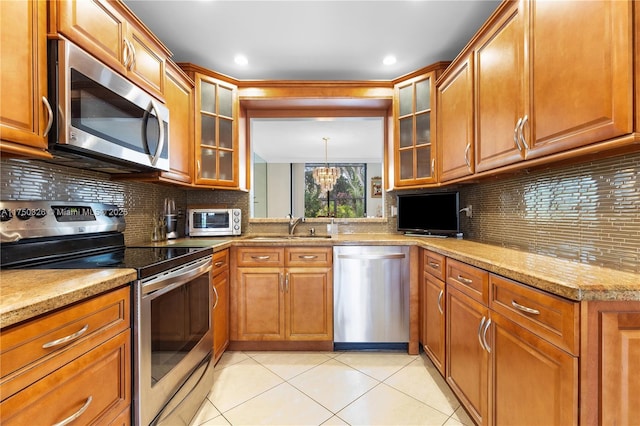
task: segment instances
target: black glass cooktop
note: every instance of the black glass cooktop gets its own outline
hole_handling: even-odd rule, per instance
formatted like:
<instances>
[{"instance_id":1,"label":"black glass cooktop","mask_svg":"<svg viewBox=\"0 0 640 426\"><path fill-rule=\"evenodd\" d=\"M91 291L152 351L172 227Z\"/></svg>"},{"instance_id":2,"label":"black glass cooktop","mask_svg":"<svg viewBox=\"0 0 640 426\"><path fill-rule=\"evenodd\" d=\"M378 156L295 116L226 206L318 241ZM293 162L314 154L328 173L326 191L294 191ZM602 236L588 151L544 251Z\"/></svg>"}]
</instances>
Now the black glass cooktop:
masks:
<instances>
[{"instance_id":1,"label":"black glass cooktop","mask_svg":"<svg viewBox=\"0 0 640 426\"><path fill-rule=\"evenodd\" d=\"M14 269L73 269L128 268L137 270L139 279L145 278L212 254L212 248L176 247L124 247L124 238L120 235L101 235L88 238L61 238L24 241L17 243L3 244L1 252L2 258L1 268Z\"/></svg>"},{"instance_id":2,"label":"black glass cooktop","mask_svg":"<svg viewBox=\"0 0 640 426\"><path fill-rule=\"evenodd\" d=\"M141 279L168 270L197 259L212 254L212 249L200 248L171 248L149 247L128 247L109 252L54 261L28 266L29 268L46 269L89 269L112 268L129 268L138 270L138 278Z\"/></svg>"}]
</instances>

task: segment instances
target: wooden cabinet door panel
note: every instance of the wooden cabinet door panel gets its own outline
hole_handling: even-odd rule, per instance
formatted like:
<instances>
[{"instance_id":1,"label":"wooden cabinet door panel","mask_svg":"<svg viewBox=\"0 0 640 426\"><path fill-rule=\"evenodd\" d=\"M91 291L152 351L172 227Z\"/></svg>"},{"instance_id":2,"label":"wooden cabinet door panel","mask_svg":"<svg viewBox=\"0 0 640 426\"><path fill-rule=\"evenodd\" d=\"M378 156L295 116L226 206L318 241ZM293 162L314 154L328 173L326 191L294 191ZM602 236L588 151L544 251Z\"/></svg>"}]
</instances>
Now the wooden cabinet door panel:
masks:
<instances>
[{"instance_id":1,"label":"wooden cabinet door panel","mask_svg":"<svg viewBox=\"0 0 640 426\"><path fill-rule=\"evenodd\" d=\"M488 308L451 286L447 286L447 302L446 306L447 314L446 363L446 380L452 389L467 408L473 420L478 424L487 424L488 402L489 353L481 345L479 336L488 317Z\"/></svg>"},{"instance_id":2,"label":"wooden cabinet door panel","mask_svg":"<svg viewBox=\"0 0 640 426\"><path fill-rule=\"evenodd\" d=\"M44 134L49 118L44 99L47 94L46 1L1 1L0 6L0 22L2 29L2 39L0 43L0 84L1 91L0 106L0 132L3 152L21 153L45 157L51 157L46 152L47 140Z\"/></svg>"},{"instance_id":3,"label":"wooden cabinet door panel","mask_svg":"<svg viewBox=\"0 0 640 426\"><path fill-rule=\"evenodd\" d=\"M56 2L58 20L57 25L57 30L101 60L125 75L124 58L126 27L125 18L106 2L99 0L91 0L77 1L66 0Z\"/></svg>"},{"instance_id":4,"label":"wooden cabinet door panel","mask_svg":"<svg viewBox=\"0 0 640 426\"><path fill-rule=\"evenodd\" d=\"M188 184L192 182L193 168L193 83L172 63L167 65L165 87L164 85L166 104L170 112L170 142L169 149L170 171L162 173L165 178Z\"/></svg>"},{"instance_id":5,"label":"wooden cabinet door panel","mask_svg":"<svg viewBox=\"0 0 640 426\"><path fill-rule=\"evenodd\" d=\"M105 423L131 404L131 370L130 331L127 330L52 373L28 388L1 402L2 425L51 424L59 422L79 411L86 405L86 409L78 419L77 424Z\"/></svg>"},{"instance_id":6,"label":"wooden cabinet door panel","mask_svg":"<svg viewBox=\"0 0 640 426\"><path fill-rule=\"evenodd\" d=\"M516 126L524 116L525 104L524 43L523 24L524 19L520 3L515 3L504 12L504 17L496 23L496 29L485 37L475 50L475 72L477 92L476 105L476 171L482 171L519 161L524 158L522 146L516 143L517 137Z\"/></svg>"},{"instance_id":7,"label":"wooden cabinet door panel","mask_svg":"<svg viewBox=\"0 0 640 426\"><path fill-rule=\"evenodd\" d=\"M423 311L423 346L425 351L441 374L445 375L445 293L445 284L428 273L424 273L423 280L423 294L424 298Z\"/></svg>"},{"instance_id":8,"label":"wooden cabinet door panel","mask_svg":"<svg viewBox=\"0 0 640 426\"><path fill-rule=\"evenodd\" d=\"M129 69L128 76L137 82L147 87L153 93L164 94L165 57L153 48L152 42L147 39L143 34L136 31L129 24L129 34L127 38L134 51L134 55Z\"/></svg>"},{"instance_id":9,"label":"wooden cabinet door panel","mask_svg":"<svg viewBox=\"0 0 640 426\"><path fill-rule=\"evenodd\" d=\"M470 175L474 172L474 121L472 59L470 55L467 60L462 62L437 88L437 123L438 147L440 171L440 181L445 181Z\"/></svg>"},{"instance_id":10,"label":"wooden cabinet door panel","mask_svg":"<svg viewBox=\"0 0 640 426\"><path fill-rule=\"evenodd\" d=\"M640 394L640 326L640 312L602 312L601 317L602 334L601 373L601 424L634 424L640 420L640 404L638 403Z\"/></svg>"},{"instance_id":11,"label":"wooden cabinet door panel","mask_svg":"<svg viewBox=\"0 0 640 426\"><path fill-rule=\"evenodd\" d=\"M212 284L215 290L213 313L213 350L214 358L218 360L228 345L229 341L229 317L230 313L229 296L229 270L214 276Z\"/></svg>"},{"instance_id":12,"label":"wooden cabinet door panel","mask_svg":"<svg viewBox=\"0 0 640 426\"><path fill-rule=\"evenodd\" d=\"M497 313L491 313L493 333L490 346L493 353L493 424L504 425L520 425L524 422L528 425L576 425L578 421L578 358L563 351Z\"/></svg>"},{"instance_id":13,"label":"wooden cabinet door panel","mask_svg":"<svg viewBox=\"0 0 640 426\"><path fill-rule=\"evenodd\" d=\"M530 23L532 30L529 49L532 96L533 119L530 123L532 136L532 148L527 157L532 158L589 144L633 132L633 36L632 9L634 1L604 1L574 2L530 2Z\"/></svg>"},{"instance_id":14,"label":"wooden cabinet door panel","mask_svg":"<svg viewBox=\"0 0 640 426\"><path fill-rule=\"evenodd\" d=\"M238 340L281 340L285 338L285 328L284 303L282 293L284 276L281 268L239 268L238 273L238 292L237 296L238 312Z\"/></svg>"},{"instance_id":15,"label":"wooden cabinet door panel","mask_svg":"<svg viewBox=\"0 0 640 426\"><path fill-rule=\"evenodd\" d=\"M287 302L287 339L292 340L333 340L333 305L332 277L330 268L289 268L287 272L285 291Z\"/></svg>"}]
</instances>

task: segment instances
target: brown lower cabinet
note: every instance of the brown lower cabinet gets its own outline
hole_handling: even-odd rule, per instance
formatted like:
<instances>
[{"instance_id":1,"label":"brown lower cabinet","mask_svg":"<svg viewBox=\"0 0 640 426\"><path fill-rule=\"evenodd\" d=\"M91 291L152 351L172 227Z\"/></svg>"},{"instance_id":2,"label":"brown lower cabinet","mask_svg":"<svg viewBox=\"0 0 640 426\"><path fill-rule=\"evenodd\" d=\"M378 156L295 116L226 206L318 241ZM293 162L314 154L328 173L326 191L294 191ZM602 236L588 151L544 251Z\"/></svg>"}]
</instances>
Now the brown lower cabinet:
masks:
<instances>
[{"instance_id":1,"label":"brown lower cabinet","mask_svg":"<svg viewBox=\"0 0 640 426\"><path fill-rule=\"evenodd\" d=\"M229 262L229 248L213 254L213 266L212 285L214 292L214 304L212 309L213 323L213 351L214 361L217 362L225 351L229 344L229 306L230 301Z\"/></svg>"},{"instance_id":2,"label":"brown lower cabinet","mask_svg":"<svg viewBox=\"0 0 640 426\"><path fill-rule=\"evenodd\" d=\"M580 424L625 425L639 424L640 418L640 301L616 301L612 302L594 301L583 303L581 311L581 327L582 331L580 377L580 406L585 408L580 411Z\"/></svg>"},{"instance_id":3,"label":"brown lower cabinet","mask_svg":"<svg viewBox=\"0 0 640 426\"><path fill-rule=\"evenodd\" d=\"M424 350L441 374L445 375L445 307L446 303L445 292L445 256L426 250L422 250L422 282L420 292L421 301L420 306L420 339Z\"/></svg>"},{"instance_id":4,"label":"brown lower cabinet","mask_svg":"<svg viewBox=\"0 0 640 426\"><path fill-rule=\"evenodd\" d=\"M131 423L130 411L131 397L131 355L130 290L128 286L104 294L27 322L3 329L0 335L0 349L2 356L2 376L0 380L0 422L4 425L22 425L67 424L75 420L75 424L110 424L127 425Z\"/></svg>"},{"instance_id":5,"label":"brown lower cabinet","mask_svg":"<svg viewBox=\"0 0 640 426\"><path fill-rule=\"evenodd\" d=\"M528 287L455 260L447 259L446 380L476 423L483 425L578 425L578 355L579 303L570 301Z\"/></svg>"},{"instance_id":6,"label":"brown lower cabinet","mask_svg":"<svg viewBox=\"0 0 640 426\"><path fill-rule=\"evenodd\" d=\"M487 347L492 364L490 369L492 378L492 411L489 415L493 424L500 425L568 425L577 424L578 380L578 357L571 355L495 312L491 312L491 331L486 341L492 346Z\"/></svg>"},{"instance_id":7,"label":"brown lower cabinet","mask_svg":"<svg viewBox=\"0 0 640 426\"><path fill-rule=\"evenodd\" d=\"M327 348L332 347L333 333L332 247L289 247L285 248L265 247L239 247L232 249L232 257L238 267L233 269L236 275L232 281L231 328L232 346L234 341L271 342L324 342Z\"/></svg>"},{"instance_id":8,"label":"brown lower cabinet","mask_svg":"<svg viewBox=\"0 0 640 426\"><path fill-rule=\"evenodd\" d=\"M448 258L433 263L446 265L446 299L445 378L473 420L480 425L547 425L636 424L640 415L640 362L640 301L572 301L544 292L453 259ZM438 317L429 316L429 298L434 299L439 271L427 267L430 254L425 252L423 290L423 328L439 330ZM422 338L426 353L437 363L429 346L428 331Z\"/></svg>"},{"instance_id":9,"label":"brown lower cabinet","mask_svg":"<svg viewBox=\"0 0 640 426\"><path fill-rule=\"evenodd\" d=\"M446 307L447 317L446 360L446 381L464 405L472 419L478 424L488 424L488 381L490 364L489 359L489 354L484 348L480 340L481 333L488 316L488 308L452 286L447 287L447 303Z\"/></svg>"}]
</instances>

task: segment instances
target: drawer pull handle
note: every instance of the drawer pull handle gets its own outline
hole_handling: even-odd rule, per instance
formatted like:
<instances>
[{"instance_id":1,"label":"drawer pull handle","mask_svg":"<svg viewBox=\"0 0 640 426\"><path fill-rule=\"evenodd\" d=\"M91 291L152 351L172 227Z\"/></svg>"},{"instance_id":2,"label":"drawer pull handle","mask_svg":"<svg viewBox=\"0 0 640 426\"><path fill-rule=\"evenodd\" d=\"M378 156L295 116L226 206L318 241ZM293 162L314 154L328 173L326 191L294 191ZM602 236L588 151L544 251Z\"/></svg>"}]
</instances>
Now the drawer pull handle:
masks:
<instances>
[{"instance_id":1,"label":"drawer pull handle","mask_svg":"<svg viewBox=\"0 0 640 426\"><path fill-rule=\"evenodd\" d=\"M440 267L440 264L435 262L429 262L428 265L434 269L438 269L439 271Z\"/></svg>"},{"instance_id":2,"label":"drawer pull handle","mask_svg":"<svg viewBox=\"0 0 640 426\"><path fill-rule=\"evenodd\" d=\"M54 424L53 426L64 426L72 422L81 416L88 408L92 401L92 396L89 396L86 401L84 405L75 413L60 422Z\"/></svg>"},{"instance_id":3,"label":"drawer pull handle","mask_svg":"<svg viewBox=\"0 0 640 426\"><path fill-rule=\"evenodd\" d=\"M486 349L482 340L481 333L486 320L487 319L483 316L480 324L478 328L477 337L478 335L478 340L482 348L483 349L487 350Z\"/></svg>"},{"instance_id":4,"label":"drawer pull handle","mask_svg":"<svg viewBox=\"0 0 640 426\"><path fill-rule=\"evenodd\" d=\"M257 260L266 260L270 259L270 255L262 255L260 256L252 256L252 259Z\"/></svg>"},{"instance_id":5,"label":"drawer pull handle","mask_svg":"<svg viewBox=\"0 0 640 426\"><path fill-rule=\"evenodd\" d=\"M42 345L42 349L47 349L53 347L58 346L76 339L83 335L89 328L89 324L86 324L83 328L76 332L70 335L51 341Z\"/></svg>"},{"instance_id":6,"label":"drawer pull handle","mask_svg":"<svg viewBox=\"0 0 640 426\"><path fill-rule=\"evenodd\" d=\"M441 289L438 297L437 304L438 309L441 315L444 315L444 312L442 307L441 304L444 293L444 291L445 290Z\"/></svg>"},{"instance_id":7,"label":"drawer pull handle","mask_svg":"<svg viewBox=\"0 0 640 426\"><path fill-rule=\"evenodd\" d=\"M214 266L217 267L221 267L224 263L223 261L219 261L215 263Z\"/></svg>"},{"instance_id":8,"label":"drawer pull handle","mask_svg":"<svg viewBox=\"0 0 640 426\"><path fill-rule=\"evenodd\" d=\"M216 308L218 304L219 300L219 295L215 286L212 286L215 297L215 302L213 306L212 310L213 312Z\"/></svg>"},{"instance_id":9,"label":"drawer pull handle","mask_svg":"<svg viewBox=\"0 0 640 426\"><path fill-rule=\"evenodd\" d=\"M472 284L474 280L466 278L460 275L458 275L457 278L460 282L468 284Z\"/></svg>"},{"instance_id":10,"label":"drawer pull handle","mask_svg":"<svg viewBox=\"0 0 640 426\"><path fill-rule=\"evenodd\" d=\"M299 258L302 259L307 260L316 259L319 257L316 255L300 255Z\"/></svg>"},{"instance_id":11,"label":"drawer pull handle","mask_svg":"<svg viewBox=\"0 0 640 426\"><path fill-rule=\"evenodd\" d=\"M485 348L488 353L491 353L492 350L487 341L486 338L487 331L491 323L492 322L490 318L486 321L483 331L482 335L482 339Z\"/></svg>"},{"instance_id":12,"label":"drawer pull handle","mask_svg":"<svg viewBox=\"0 0 640 426\"><path fill-rule=\"evenodd\" d=\"M539 315L540 311L535 309L524 306L517 303L516 301L512 300L511 305L515 308L526 313L532 314L535 315Z\"/></svg>"}]
</instances>

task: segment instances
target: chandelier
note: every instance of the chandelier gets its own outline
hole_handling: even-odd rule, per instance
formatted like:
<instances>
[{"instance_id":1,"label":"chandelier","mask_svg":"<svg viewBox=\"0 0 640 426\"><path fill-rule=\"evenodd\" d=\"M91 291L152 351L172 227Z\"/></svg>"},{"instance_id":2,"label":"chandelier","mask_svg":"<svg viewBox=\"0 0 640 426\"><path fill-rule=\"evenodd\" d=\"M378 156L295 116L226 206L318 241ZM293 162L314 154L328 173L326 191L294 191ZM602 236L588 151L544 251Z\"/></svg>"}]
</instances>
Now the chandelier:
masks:
<instances>
[{"instance_id":1,"label":"chandelier","mask_svg":"<svg viewBox=\"0 0 640 426\"><path fill-rule=\"evenodd\" d=\"M320 187L322 192L331 191L336 183L339 173L337 167L328 167L327 150L327 143L329 139L328 137L323 138L325 145L325 167L316 167L313 171L313 177L315 181Z\"/></svg>"}]
</instances>

